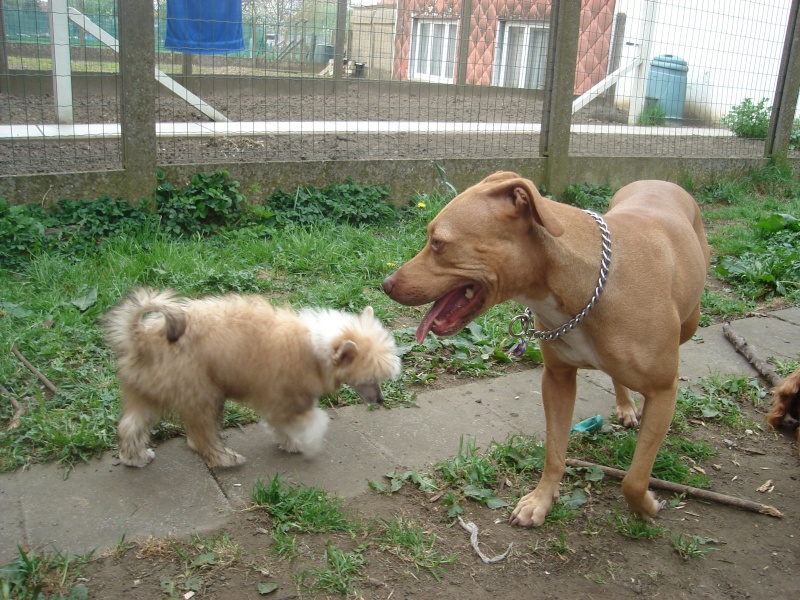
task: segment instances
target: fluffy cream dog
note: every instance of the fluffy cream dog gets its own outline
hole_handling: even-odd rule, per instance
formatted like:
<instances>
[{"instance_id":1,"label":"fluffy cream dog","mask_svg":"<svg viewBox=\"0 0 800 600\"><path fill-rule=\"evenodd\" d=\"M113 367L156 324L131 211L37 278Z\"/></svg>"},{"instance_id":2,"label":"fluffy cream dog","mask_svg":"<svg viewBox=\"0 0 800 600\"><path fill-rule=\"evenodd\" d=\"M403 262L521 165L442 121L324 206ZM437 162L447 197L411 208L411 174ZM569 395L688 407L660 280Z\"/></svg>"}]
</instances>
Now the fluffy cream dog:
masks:
<instances>
[{"instance_id":1,"label":"fluffy cream dog","mask_svg":"<svg viewBox=\"0 0 800 600\"><path fill-rule=\"evenodd\" d=\"M122 463L143 468L155 455L148 446L150 429L164 413L176 412L184 424L189 447L201 455L209 467L230 467L243 463L246 459L223 445L218 429L226 399L233 399L254 409L273 427L283 450L311 454L319 450L328 425L328 415L316 405L319 398L334 392L345 382L367 403L382 402L381 382L399 375L400 363L393 338L374 316L369 306L359 316L331 310L305 309L298 313L286 308L276 308L259 296L233 294L199 299L180 298L175 292L138 288L108 313L103 320L107 341L118 356L118 374L121 384L122 415L117 430Z\"/></svg>"}]
</instances>

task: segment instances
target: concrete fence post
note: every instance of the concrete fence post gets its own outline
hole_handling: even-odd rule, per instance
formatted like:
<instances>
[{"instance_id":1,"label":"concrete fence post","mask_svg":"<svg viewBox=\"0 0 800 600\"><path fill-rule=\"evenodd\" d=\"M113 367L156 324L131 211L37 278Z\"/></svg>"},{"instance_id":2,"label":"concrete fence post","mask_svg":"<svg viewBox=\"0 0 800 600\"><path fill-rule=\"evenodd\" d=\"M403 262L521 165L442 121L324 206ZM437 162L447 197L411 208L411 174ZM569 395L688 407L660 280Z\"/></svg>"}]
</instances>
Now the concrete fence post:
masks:
<instances>
[{"instance_id":1,"label":"concrete fence post","mask_svg":"<svg viewBox=\"0 0 800 600\"><path fill-rule=\"evenodd\" d=\"M548 62L540 142L540 155L547 158L544 183L549 193L560 195L568 184L569 154L569 143L572 114L580 21L581 0L553 0L551 14L548 50Z\"/></svg>"},{"instance_id":2,"label":"concrete fence post","mask_svg":"<svg viewBox=\"0 0 800 600\"><path fill-rule=\"evenodd\" d=\"M123 161L126 184L123 196L129 201L152 197L157 183L157 148L155 130L155 106L157 90L155 75L155 42L153 8L152 0L126 0L118 3L119 58L122 96L120 102Z\"/></svg>"},{"instance_id":3,"label":"concrete fence post","mask_svg":"<svg viewBox=\"0 0 800 600\"><path fill-rule=\"evenodd\" d=\"M783 162L787 160L791 134L800 90L800 0L792 0L785 38L783 52L777 81L770 122L765 147L765 156L779 162Z\"/></svg>"}]
</instances>

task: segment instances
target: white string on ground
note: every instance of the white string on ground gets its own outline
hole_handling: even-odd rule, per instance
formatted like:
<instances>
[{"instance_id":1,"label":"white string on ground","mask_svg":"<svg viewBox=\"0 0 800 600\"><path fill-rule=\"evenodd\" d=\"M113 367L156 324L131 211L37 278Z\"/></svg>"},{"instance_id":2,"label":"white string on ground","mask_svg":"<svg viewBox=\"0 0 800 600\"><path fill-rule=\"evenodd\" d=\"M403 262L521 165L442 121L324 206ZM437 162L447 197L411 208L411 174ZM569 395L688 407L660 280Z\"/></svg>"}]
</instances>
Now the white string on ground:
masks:
<instances>
[{"instance_id":1,"label":"white string on ground","mask_svg":"<svg viewBox=\"0 0 800 600\"><path fill-rule=\"evenodd\" d=\"M491 558L486 556L479 547L478 536L479 531L477 525L471 522L465 522L459 515L458 518L459 522L466 531L470 533L470 541L474 550L484 563L491 564L504 560L508 555L513 547L513 543L511 543L503 554Z\"/></svg>"}]
</instances>

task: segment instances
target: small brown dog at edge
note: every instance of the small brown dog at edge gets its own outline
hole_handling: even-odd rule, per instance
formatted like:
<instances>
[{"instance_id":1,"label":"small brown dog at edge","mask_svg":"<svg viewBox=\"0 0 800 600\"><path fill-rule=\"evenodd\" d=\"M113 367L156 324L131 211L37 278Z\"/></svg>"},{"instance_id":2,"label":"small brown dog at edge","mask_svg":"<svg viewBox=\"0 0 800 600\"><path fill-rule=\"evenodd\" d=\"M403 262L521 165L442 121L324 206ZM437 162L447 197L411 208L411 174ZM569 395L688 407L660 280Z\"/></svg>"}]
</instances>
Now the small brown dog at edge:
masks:
<instances>
[{"instance_id":1,"label":"small brown dog at edge","mask_svg":"<svg viewBox=\"0 0 800 600\"><path fill-rule=\"evenodd\" d=\"M773 427L777 429L783 424L785 420L792 426L797 427L800 416L800 368L799 368L789 375L778 385L772 390L773 400L771 404L770 410L766 418L767 422ZM797 428L795 434L797 441L797 451L800 455L800 428Z\"/></svg>"},{"instance_id":2,"label":"small brown dog at edge","mask_svg":"<svg viewBox=\"0 0 800 600\"><path fill-rule=\"evenodd\" d=\"M612 376L616 397L616 415L625 426L641 425L632 464L621 486L630 508L639 515L653 516L660 506L647 487L656 455L667 433L675 408L678 383L679 346L693 336L700 318L700 301L709 265L709 252L698 205L692 197L677 185L661 181L640 181L625 186L615 194L604 217L610 234L611 256L606 283L599 298L580 324L554 341L539 341L543 358L542 391L546 422L546 457L543 475L534 491L521 498L510 518L512 524L530 527L542 524L559 494L576 394L577 368L599 369ZM602 251L601 230L595 218L583 210L542 197L532 182L508 171L493 174L454 198L428 225L426 247L383 282L384 291L396 302L412 306L434 302L417 331L417 341L422 341L429 331L441 336L452 336L493 306L511 299L531 309L536 330L551 330L567 323L587 306L598 284ZM645 398L639 414L628 390L638 391Z\"/></svg>"},{"instance_id":3,"label":"small brown dog at edge","mask_svg":"<svg viewBox=\"0 0 800 600\"><path fill-rule=\"evenodd\" d=\"M116 352L122 411L118 429L121 463L144 468L155 456L148 446L151 427L166 413L176 412L184 424L189 447L200 454L209 467L231 467L245 462L244 457L224 446L218 431L226 399L234 400L255 410L274 430L281 448L289 452L318 453L330 418L316 405L319 398L334 392L345 382L367 403L384 402L380 383L399 374L401 366L392 334L382 327L369 306L359 315L324 309L306 309L296 312L288 308L275 308L260 296L235 294L197 299L180 298L174 291L139 288L107 313L103 321L108 345Z\"/></svg>"}]
</instances>

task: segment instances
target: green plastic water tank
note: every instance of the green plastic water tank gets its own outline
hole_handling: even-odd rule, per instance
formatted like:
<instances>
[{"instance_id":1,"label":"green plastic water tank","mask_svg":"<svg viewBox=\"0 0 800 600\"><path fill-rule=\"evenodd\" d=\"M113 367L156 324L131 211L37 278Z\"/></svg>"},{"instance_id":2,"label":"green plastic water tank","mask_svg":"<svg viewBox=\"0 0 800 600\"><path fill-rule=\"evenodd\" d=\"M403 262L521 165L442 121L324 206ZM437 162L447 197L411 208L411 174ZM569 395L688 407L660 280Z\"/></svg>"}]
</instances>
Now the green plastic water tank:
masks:
<instances>
[{"instance_id":1,"label":"green plastic water tank","mask_svg":"<svg viewBox=\"0 0 800 600\"><path fill-rule=\"evenodd\" d=\"M646 100L651 102L656 101L665 112L666 123L679 126L682 122L685 103L687 81L688 63L679 57L669 54L656 56L651 62L646 89Z\"/></svg>"}]
</instances>

